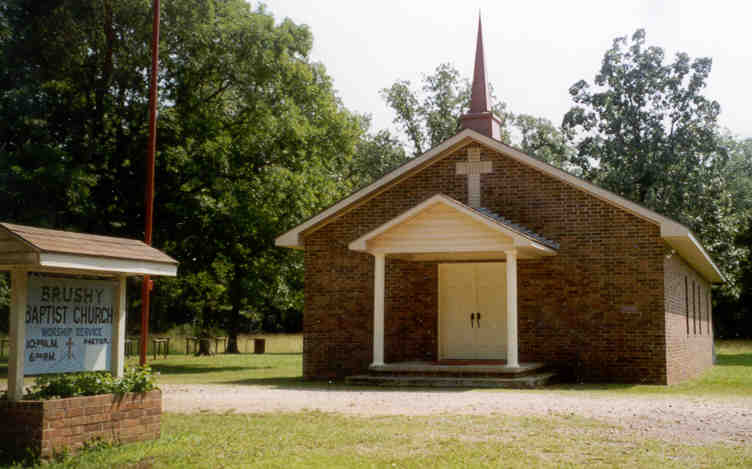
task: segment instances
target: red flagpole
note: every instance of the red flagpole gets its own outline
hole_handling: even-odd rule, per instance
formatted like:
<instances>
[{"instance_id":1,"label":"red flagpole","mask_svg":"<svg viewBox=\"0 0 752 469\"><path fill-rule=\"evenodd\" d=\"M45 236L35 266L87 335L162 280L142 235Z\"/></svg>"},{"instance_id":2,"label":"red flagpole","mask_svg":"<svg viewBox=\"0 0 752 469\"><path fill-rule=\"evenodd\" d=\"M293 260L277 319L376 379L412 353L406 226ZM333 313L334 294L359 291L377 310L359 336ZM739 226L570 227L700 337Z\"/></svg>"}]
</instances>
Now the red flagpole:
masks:
<instances>
[{"instance_id":1,"label":"red flagpole","mask_svg":"<svg viewBox=\"0 0 752 469\"><path fill-rule=\"evenodd\" d=\"M152 229L154 194L154 179L157 113L157 95L158 73L160 9L160 0L153 0L152 60L150 86L150 102L149 135L146 170L145 221L145 244L152 245ZM149 275L143 277L142 292L141 337L140 346L140 365L144 366L146 362L150 301L150 291L153 285Z\"/></svg>"}]
</instances>

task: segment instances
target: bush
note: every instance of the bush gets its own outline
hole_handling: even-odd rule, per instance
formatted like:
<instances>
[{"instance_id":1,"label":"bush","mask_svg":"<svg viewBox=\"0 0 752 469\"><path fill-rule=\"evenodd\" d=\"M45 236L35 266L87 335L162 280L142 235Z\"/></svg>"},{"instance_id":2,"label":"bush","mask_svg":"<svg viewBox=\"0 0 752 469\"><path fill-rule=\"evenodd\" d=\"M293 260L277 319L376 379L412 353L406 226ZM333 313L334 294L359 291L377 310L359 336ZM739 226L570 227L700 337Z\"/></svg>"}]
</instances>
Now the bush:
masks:
<instances>
[{"instance_id":1,"label":"bush","mask_svg":"<svg viewBox=\"0 0 752 469\"><path fill-rule=\"evenodd\" d=\"M149 367L134 367L126 369L122 378L113 378L109 372L104 371L46 375L38 376L25 398L32 400L40 400L81 396L89 396L113 393L120 394L130 392L142 393L150 391L156 388L154 377Z\"/></svg>"}]
</instances>

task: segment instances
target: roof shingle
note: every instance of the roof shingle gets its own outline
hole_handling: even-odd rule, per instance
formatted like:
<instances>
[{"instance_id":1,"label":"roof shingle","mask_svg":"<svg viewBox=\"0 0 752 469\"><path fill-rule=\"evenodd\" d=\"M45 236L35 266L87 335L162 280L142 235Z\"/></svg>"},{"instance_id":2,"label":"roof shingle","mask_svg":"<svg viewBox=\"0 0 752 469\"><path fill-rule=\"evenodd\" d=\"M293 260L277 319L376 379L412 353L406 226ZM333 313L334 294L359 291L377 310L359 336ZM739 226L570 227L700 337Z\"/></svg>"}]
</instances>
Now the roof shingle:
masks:
<instances>
[{"instance_id":1,"label":"roof shingle","mask_svg":"<svg viewBox=\"0 0 752 469\"><path fill-rule=\"evenodd\" d=\"M96 235L55 230L5 223L0 223L0 226L16 237L28 244L33 249L41 252L58 253L119 259L146 261L164 263L179 264L175 259L139 240Z\"/></svg>"}]
</instances>

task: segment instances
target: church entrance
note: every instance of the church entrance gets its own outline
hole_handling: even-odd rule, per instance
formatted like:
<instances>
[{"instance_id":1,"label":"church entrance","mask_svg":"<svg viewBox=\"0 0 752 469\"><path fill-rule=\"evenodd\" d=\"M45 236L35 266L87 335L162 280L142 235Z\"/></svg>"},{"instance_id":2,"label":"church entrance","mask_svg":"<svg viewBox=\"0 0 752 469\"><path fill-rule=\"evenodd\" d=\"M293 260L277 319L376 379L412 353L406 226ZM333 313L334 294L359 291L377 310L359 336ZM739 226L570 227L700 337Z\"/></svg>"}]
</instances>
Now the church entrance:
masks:
<instances>
[{"instance_id":1,"label":"church entrance","mask_svg":"<svg viewBox=\"0 0 752 469\"><path fill-rule=\"evenodd\" d=\"M507 312L506 263L489 262L485 263L448 263L439 265L439 359L470 359L497 360L506 358L507 336Z\"/></svg>"}]
</instances>

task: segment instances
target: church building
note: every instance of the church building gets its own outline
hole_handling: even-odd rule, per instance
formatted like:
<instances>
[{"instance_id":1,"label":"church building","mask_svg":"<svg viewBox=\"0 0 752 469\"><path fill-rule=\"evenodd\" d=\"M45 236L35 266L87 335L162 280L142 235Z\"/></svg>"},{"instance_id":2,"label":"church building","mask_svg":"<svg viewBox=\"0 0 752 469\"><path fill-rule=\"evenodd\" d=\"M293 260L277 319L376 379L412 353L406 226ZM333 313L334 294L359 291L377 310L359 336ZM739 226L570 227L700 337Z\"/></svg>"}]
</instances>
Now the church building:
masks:
<instances>
[{"instance_id":1,"label":"church building","mask_svg":"<svg viewBox=\"0 0 752 469\"><path fill-rule=\"evenodd\" d=\"M506 376L546 369L581 381L671 384L696 377L713 365L711 284L723 281L721 273L692 232L679 223L500 142L500 121L490 110L482 37L479 23L470 108L455 135L275 239L277 246L305 250L305 284L303 374L308 379L341 378L358 375L415 375Z\"/></svg>"}]
</instances>

